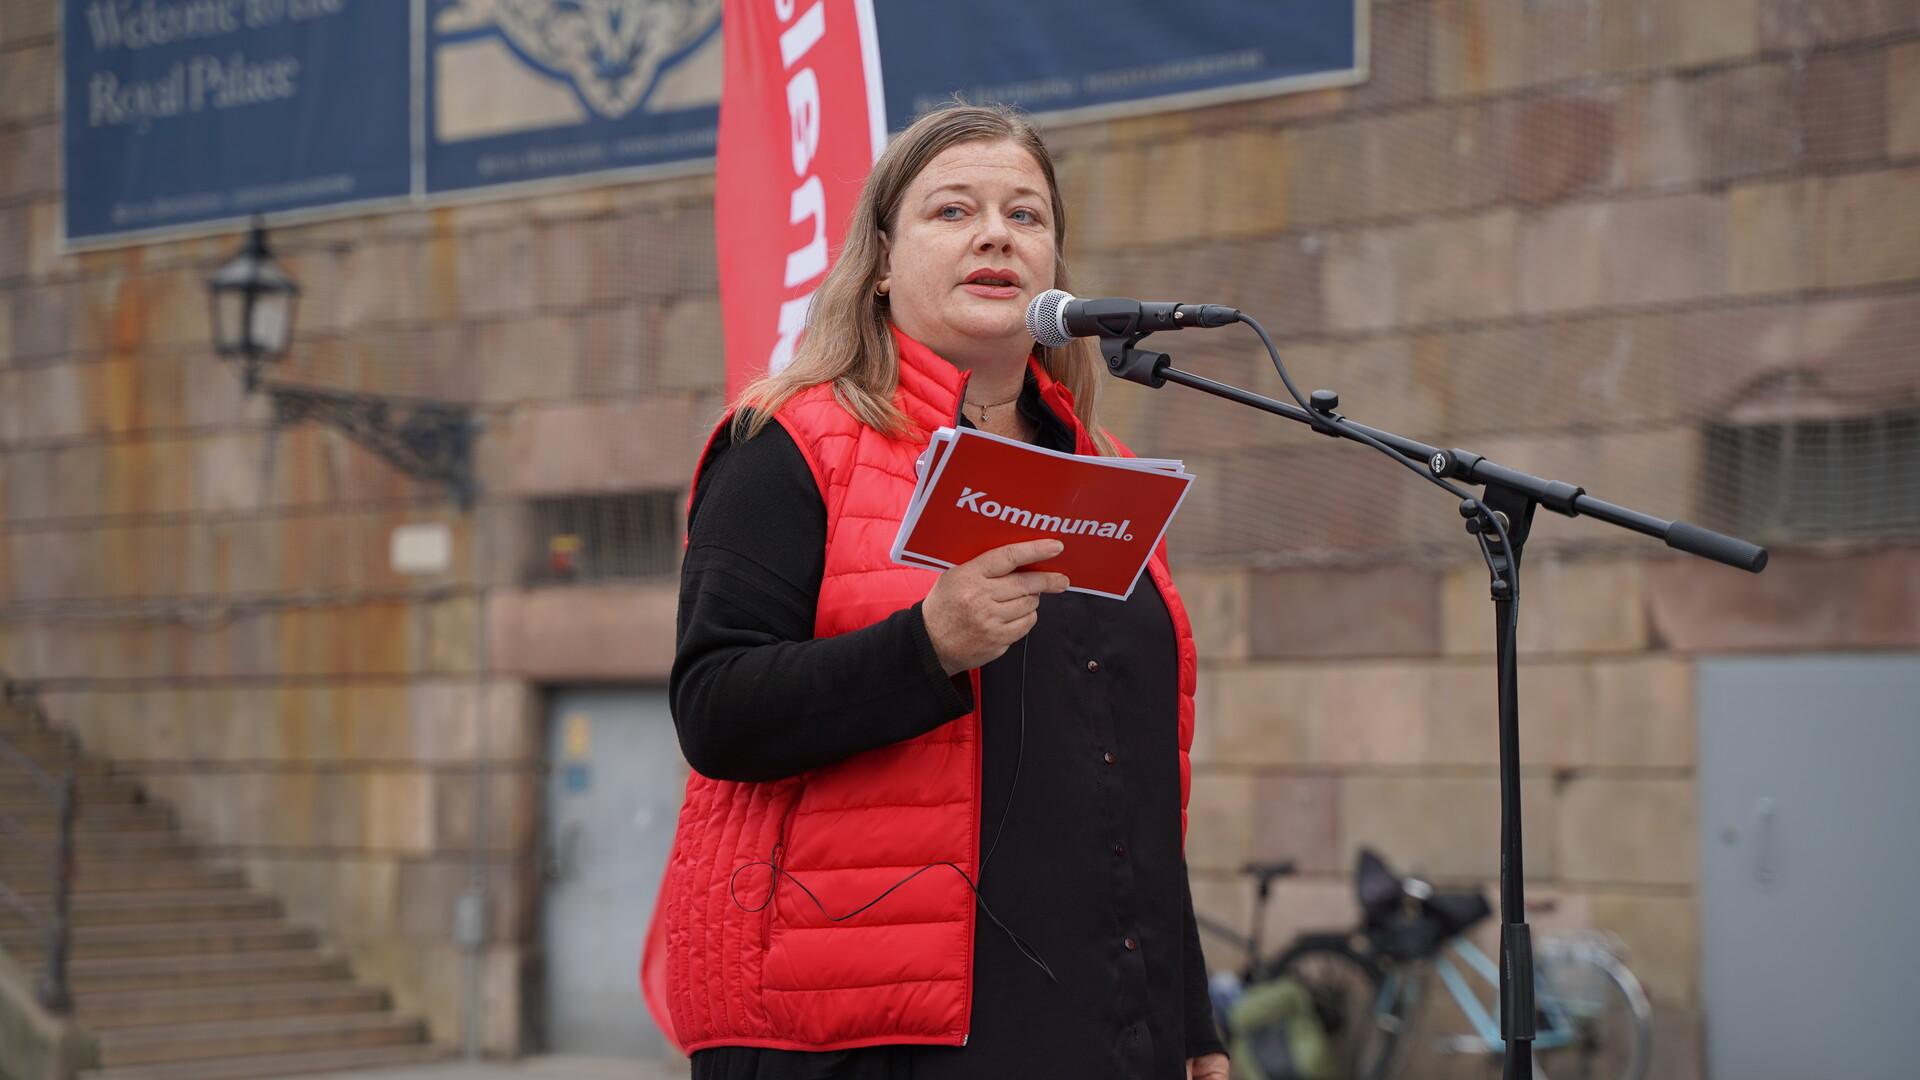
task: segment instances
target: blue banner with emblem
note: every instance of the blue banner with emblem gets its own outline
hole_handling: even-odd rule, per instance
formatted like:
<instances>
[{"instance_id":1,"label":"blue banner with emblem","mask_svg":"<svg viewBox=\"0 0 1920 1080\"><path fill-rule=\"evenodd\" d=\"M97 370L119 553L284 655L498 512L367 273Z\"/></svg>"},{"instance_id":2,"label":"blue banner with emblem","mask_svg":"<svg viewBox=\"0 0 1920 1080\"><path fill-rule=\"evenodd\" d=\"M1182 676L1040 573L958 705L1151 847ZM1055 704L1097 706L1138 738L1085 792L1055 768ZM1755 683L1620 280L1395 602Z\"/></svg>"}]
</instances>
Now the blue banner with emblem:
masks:
<instances>
[{"instance_id":1,"label":"blue banner with emblem","mask_svg":"<svg viewBox=\"0 0 1920 1080\"><path fill-rule=\"evenodd\" d=\"M721 81L720 0L64 0L66 240L84 245L273 213L391 202L407 206L439 196L613 171L705 168L714 152ZM950 96L1020 105L1047 123L1168 109L1363 80L1367 0L1135 0L1089 5L1009 0L872 0L889 127L896 130ZM819 0L764 0L799 15Z\"/></svg>"},{"instance_id":2,"label":"blue banner with emblem","mask_svg":"<svg viewBox=\"0 0 1920 1080\"><path fill-rule=\"evenodd\" d=\"M428 0L427 42L425 185L433 193L537 180L582 173L703 162L714 155L720 85L720 0L614 0L595 4L572 0Z\"/></svg>"}]
</instances>

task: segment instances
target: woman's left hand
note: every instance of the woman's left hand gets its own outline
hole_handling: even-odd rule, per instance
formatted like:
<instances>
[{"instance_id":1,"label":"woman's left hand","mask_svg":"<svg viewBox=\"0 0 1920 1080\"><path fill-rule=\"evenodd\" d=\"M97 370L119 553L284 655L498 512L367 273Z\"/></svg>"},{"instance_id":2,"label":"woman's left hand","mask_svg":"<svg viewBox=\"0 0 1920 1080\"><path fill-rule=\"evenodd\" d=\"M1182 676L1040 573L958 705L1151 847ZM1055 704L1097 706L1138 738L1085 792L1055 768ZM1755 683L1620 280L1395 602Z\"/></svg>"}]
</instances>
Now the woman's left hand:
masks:
<instances>
[{"instance_id":1,"label":"woman's left hand","mask_svg":"<svg viewBox=\"0 0 1920 1080\"><path fill-rule=\"evenodd\" d=\"M1217 1053L1187 1060L1187 1074L1190 1080L1229 1080L1230 1060L1227 1055Z\"/></svg>"}]
</instances>

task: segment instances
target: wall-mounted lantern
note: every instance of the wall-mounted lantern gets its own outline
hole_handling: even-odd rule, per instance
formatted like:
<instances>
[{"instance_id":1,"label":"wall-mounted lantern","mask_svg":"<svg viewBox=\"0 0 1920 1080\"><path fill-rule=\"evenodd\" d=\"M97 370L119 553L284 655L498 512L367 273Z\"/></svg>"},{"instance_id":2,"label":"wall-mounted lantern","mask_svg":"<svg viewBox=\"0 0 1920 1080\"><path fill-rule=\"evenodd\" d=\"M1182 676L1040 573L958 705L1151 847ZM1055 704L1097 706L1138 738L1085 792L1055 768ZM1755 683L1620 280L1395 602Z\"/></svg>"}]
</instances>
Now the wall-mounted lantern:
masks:
<instances>
[{"instance_id":1,"label":"wall-mounted lantern","mask_svg":"<svg viewBox=\"0 0 1920 1080\"><path fill-rule=\"evenodd\" d=\"M265 228L256 220L243 247L208 279L216 353L224 357L238 358L244 366L244 378L248 394L258 389L261 365L282 360L289 350L300 287L278 263L267 247Z\"/></svg>"},{"instance_id":2,"label":"wall-mounted lantern","mask_svg":"<svg viewBox=\"0 0 1920 1080\"><path fill-rule=\"evenodd\" d=\"M215 350L220 356L240 359L247 393L265 389L273 403L276 423L287 425L311 418L333 426L408 474L442 483L461 506L470 508L478 492L471 459L480 424L467 406L427 399L394 397L261 380L262 367L282 361L289 353L300 286L271 255L263 223L256 219L242 248L208 278Z\"/></svg>"}]
</instances>

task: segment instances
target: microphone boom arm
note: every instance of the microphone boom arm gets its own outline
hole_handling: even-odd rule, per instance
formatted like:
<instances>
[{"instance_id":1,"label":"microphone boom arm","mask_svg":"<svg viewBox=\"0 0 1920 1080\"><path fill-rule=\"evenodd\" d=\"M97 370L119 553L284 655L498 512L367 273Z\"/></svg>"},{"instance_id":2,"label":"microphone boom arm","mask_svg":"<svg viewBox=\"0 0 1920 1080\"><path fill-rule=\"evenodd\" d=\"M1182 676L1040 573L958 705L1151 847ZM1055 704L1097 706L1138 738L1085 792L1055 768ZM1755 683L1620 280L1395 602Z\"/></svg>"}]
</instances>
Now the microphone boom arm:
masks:
<instances>
[{"instance_id":1,"label":"microphone boom arm","mask_svg":"<svg viewBox=\"0 0 1920 1080\"><path fill-rule=\"evenodd\" d=\"M1100 338L1100 351L1111 374L1158 390L1168 381L1305 424L1324 434L1370 444L1385 444L1393 454L1421 467L1434 477L1509 488L1566 517L1586 516L1657 539L1672 548L1753 573L1762 572L1769 556L1764 547L1682 521L1663 519L1588 496L1583 488L1522 473L1467 450L1440 448L1350 420L1335 412L1339 398L1328 391L1315 391L1312 411L1178 369L1167 354L1137 347L1152 330L1125 337ZM1327 401L1324 412L1317 408L1323 398Z\"/></svg>"}]
</instances>

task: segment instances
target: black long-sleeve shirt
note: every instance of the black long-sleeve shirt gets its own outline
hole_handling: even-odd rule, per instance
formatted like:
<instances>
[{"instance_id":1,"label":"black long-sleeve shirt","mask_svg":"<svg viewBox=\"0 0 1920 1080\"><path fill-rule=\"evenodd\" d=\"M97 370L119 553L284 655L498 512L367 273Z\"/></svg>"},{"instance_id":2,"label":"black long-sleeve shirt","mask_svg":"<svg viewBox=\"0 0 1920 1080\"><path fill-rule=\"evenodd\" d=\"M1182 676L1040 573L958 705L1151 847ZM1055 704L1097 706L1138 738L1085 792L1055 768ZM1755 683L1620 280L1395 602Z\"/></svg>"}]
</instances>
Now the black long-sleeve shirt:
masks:
<instances>
[{"instance_id":1,"label":"black long-sleeve shirt","mask_svg":"<svg viewBox=\"0 0 1920 1080\"><path fill-rule=\"evenodd\" d=\"M727 1046L693 1055L694 1080L941 1080L965 1077L1180 1077L1187 1058L1221 1050L1211 1017L1180 837L1175 640L1165 604L1145 579L1126 602L1072 593L1042 596L1038 622L1028 637L982 669L983 726L982 903L1037 951L1059 979L1054 983L989 919L978 920L971 1032L963 1048L902 1046L813 1054ZM715 779L764 780L790 776L929 731L970 711L973 696L966 677L948 678L936 657L917 604L865 629L825 639L813 638L814 610L824 566L826 512L805 461L783 428L773 425L737 447L723 435L704 463L690 518L671 691L676 727L691 766ZM1072 435L1039 404L1030 386L1020 408L1040 425L1040 445L1071 451Z\"/></svg>"}]
</instances>

